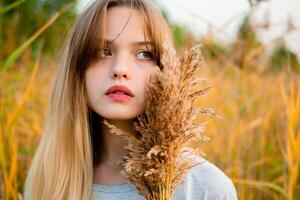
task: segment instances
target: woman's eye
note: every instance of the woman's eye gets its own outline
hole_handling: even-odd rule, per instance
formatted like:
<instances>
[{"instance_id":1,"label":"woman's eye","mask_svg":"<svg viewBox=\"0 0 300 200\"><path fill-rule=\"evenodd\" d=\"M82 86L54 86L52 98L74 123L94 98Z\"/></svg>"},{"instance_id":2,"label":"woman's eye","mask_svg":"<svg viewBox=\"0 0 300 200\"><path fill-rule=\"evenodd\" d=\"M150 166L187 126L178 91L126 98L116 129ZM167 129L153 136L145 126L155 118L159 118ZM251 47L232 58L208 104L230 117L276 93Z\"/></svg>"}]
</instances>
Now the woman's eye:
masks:
<instances>
[{"instance_id":1,"label":"woman's eye","mask_svg":"<svg viewBox=\"0 0 300 200\"><path fill-rule=\"evenodd\" d=\"M143 59L147 59L148 60L153 59L153 54L149 51L141 51L138 53L138 57Z\"/></svg>"},{"instance_id":2,"label":"woman's eye","mask_svg":"<svg viewBox=\"0 0 300 200\"><path fill-rule=\"evenodd\" d=\"M105 48L103 50L102 48L99 52L99 56L102 57L111 56L112 54L110 50Z\"/></svg>"}]
</instances>

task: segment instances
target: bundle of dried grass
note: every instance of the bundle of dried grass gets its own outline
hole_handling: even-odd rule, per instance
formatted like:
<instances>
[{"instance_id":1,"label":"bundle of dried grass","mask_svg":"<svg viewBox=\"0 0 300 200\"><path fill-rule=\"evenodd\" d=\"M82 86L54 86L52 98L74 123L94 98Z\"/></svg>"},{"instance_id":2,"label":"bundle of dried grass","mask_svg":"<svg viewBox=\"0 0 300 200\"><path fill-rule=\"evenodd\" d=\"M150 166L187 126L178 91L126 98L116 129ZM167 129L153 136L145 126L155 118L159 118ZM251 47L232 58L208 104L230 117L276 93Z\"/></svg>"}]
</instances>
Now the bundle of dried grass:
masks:
<instances>
[{"instance_id":1,"label":"bundle of dried grass","mask_svg":"<svg viewBox=\"0 0 300 200\"><path fill-rule=\"evenodd\" d=\"M182 180L188 169L189 169L199 162L195 158L195 154L200 153L199 149L192 149L187 147L188 142L192 139L201 140L201 141L209 139L202 135L206 123L194 124L194 120L198 114L214 114L213 109L194 109L192 105L198 95L202 95L210 88L199 89L199 84L206 78L199 78L199 72L202 59L200 45L196 45L188 51L186 51L181 59L177 58L175 51L166 44L164 46L165 50L161 60L165 70L157 70L150 78L148 89L146 93L146 109L144 113L138 117L138 121L134 123L134 127L137 132L136 136L122 131L104 120L104 123L110 128L112 133L123 137L127 142L128 155L124 157L123 164L123 173L137 188L140 194L148 200L170 200L173 193L176 187Z\"/></svg>"}]
</instances>

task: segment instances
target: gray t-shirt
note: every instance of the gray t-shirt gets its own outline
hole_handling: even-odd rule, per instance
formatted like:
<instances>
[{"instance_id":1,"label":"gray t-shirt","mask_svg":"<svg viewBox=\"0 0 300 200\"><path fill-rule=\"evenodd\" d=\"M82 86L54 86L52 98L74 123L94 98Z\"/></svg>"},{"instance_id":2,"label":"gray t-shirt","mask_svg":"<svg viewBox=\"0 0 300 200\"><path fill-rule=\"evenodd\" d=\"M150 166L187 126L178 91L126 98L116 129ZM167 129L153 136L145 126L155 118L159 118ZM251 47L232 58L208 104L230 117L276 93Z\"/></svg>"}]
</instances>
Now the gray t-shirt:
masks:
<instances>
[{"instance_id":1,"label":"gray t-shirt","mask_svg":"<svg viewBox=\"0 0 300 200\"><path fill-rule=\"evenodd\" d=\"M192 167L187 173L183 179L183 182L179 185L177 187L171 199L174 200L237 200L237 195L235 187L230 178L223 173L218 167L201 157L199 158L200 163ZM144 199L138 192L136 188L133 184L129 183L114 185L109 185L99 184L93 183L93 200L142 200Z\"/></svg>"}]
</instances>

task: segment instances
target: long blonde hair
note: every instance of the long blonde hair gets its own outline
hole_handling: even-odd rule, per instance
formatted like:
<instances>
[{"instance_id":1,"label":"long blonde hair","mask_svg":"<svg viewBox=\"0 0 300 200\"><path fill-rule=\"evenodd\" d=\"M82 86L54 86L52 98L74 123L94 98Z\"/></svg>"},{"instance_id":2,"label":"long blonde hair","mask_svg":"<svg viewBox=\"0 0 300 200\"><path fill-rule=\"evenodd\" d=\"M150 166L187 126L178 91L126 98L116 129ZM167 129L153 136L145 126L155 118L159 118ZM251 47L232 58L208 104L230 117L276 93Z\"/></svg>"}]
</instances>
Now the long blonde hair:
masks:
<instances>
[{"instance_id":1,"label":"long blonde hair","mask_svg":"<svg viewBox=\"0 0 300 200\"><path fill-rule=\"evenodd\" d=\"M144 0L97 0L91 4L79 17L63 46L61 55L59 68L55 80L52 92L44 129L40 142L38 146L26 179L25 186L25 199L36 200L40 199L44 200L53 199L58 200L62 199L83 200L92 199L93 170L99 159L99 153L101 145L101 130L96 126L99 122L97 116L87 105L86 93L84 83L84 74L87 67L103 44L103 38L105 31L106 12L109 8L119 6L131 6L143 13L147 26L147 30L154 44L154 53L157 59L157 63L162 69L163 67L159 61L163 51L162 43L166 40L173 42L168 25L160 13L154 7Z\"/></svg>"}]
</instances>

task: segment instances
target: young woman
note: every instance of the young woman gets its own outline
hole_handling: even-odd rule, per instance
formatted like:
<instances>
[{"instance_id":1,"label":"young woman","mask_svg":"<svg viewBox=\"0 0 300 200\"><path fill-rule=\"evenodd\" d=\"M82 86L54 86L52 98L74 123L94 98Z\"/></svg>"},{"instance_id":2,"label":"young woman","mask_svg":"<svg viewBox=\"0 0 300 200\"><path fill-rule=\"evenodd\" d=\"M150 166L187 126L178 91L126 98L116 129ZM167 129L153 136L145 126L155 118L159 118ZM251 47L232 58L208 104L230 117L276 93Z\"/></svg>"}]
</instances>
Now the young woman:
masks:
<instances>
[{"instance_id":1,"label":"young woman","mask_svg":"<svg viewBox=\"0 0 300 200\"><path fill-rule=\"evenodd\" d=\"M110 134L110 130L101 123L104 118L110 123L123 130L134 133L133 122L144 111L145 91L149 77L156 67L163 69L160 59L163 52L162 42L167 40L173 45L173 40L168 25L161 15L150 3L143 0L100 0L94 2L82 13L69 36L65 46L60 67L55 82L44 132L30 168L25 187L25 199L37 200L60 199L81 200L96 199L122 200L129 199L135 200L144 199L138 193L135 187L120 173L121 169L114 164L120 161L126 153L123 140L114 134ZM172 198L173 200L220 199L237 199L235 187L230 179L217 167L202 158L198 159L205 161L193 167L186 175L185 180L176 190Z\"/></svg>"}]
</instances>

